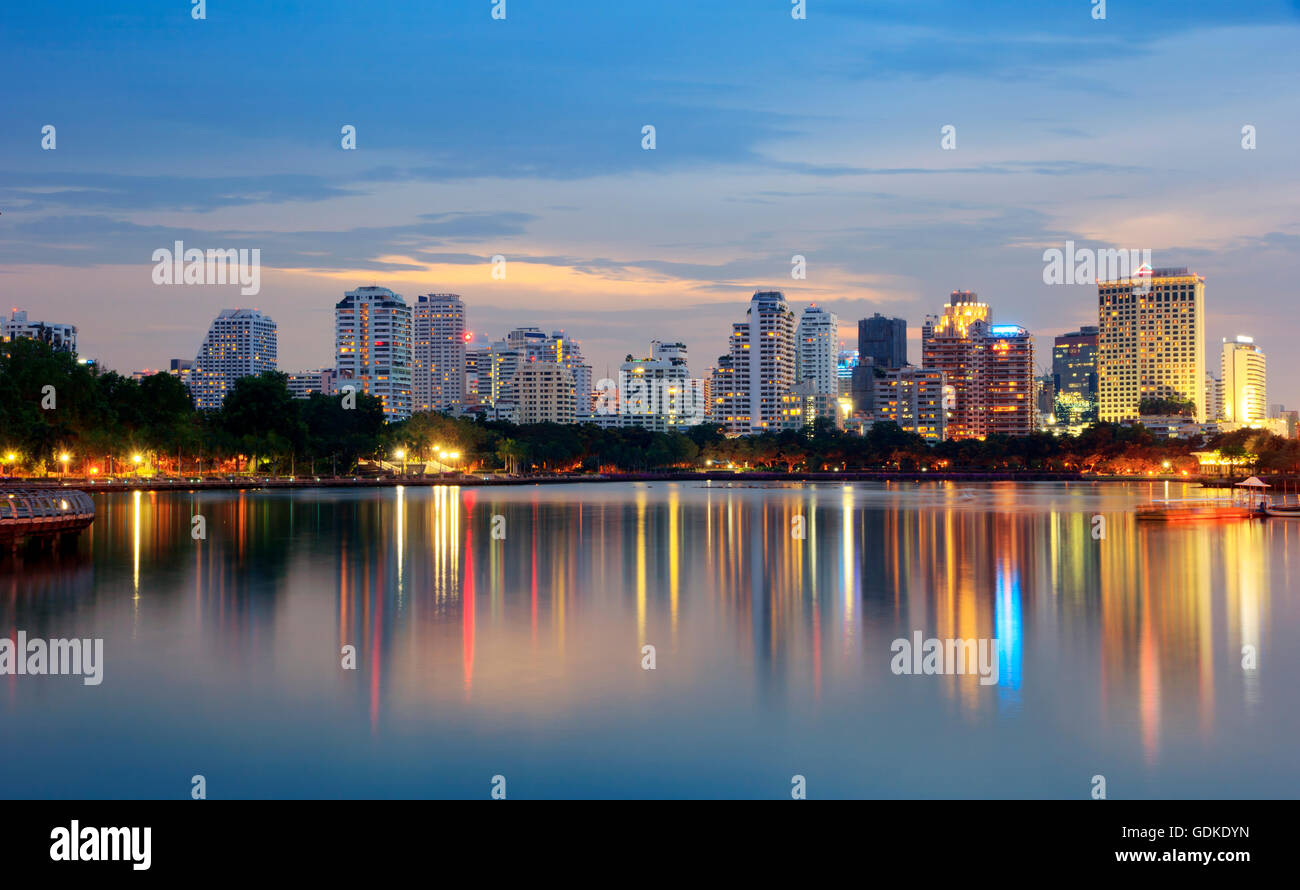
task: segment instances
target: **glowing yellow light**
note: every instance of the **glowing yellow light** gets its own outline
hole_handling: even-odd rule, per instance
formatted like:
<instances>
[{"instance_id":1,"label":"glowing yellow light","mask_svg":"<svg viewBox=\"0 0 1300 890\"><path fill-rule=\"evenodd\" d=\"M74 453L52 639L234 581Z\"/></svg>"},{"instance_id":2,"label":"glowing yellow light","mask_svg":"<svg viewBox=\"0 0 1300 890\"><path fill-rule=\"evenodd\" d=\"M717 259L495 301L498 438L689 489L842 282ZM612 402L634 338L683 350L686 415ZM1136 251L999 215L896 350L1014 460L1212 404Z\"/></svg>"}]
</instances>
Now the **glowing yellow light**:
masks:
<instances>
[{"instance_id":1,"label":"glowing yellow light","mask_svg":"<svg viewBox=\"0 0 1300 890\"><path fill-rule=\"evenodd\" d=\"M131 457L133 462L138 465L143 462L143 457L139 454L135 454Z\"/></svg>"}]
</instances>

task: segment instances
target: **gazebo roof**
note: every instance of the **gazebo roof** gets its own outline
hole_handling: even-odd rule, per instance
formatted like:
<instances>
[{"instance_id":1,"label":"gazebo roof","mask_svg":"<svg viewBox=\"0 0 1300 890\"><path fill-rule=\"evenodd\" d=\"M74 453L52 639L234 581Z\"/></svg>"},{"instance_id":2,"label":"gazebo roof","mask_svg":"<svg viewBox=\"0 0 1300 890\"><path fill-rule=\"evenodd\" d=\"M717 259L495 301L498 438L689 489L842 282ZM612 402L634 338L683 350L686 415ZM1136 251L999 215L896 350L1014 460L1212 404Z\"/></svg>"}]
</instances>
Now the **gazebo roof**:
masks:
<instances>
[{"instance_id":1,"label":"gazebo roof","mask_svg":"<svg viewBox=\"0 0 1300 890\"><path fill-rule=\"evenodd\" d=\"M1236 487L1265 488L1272 487L1255 476L1252 476L1242 482L1236 484Z\"/></svg>"}]
</instances>

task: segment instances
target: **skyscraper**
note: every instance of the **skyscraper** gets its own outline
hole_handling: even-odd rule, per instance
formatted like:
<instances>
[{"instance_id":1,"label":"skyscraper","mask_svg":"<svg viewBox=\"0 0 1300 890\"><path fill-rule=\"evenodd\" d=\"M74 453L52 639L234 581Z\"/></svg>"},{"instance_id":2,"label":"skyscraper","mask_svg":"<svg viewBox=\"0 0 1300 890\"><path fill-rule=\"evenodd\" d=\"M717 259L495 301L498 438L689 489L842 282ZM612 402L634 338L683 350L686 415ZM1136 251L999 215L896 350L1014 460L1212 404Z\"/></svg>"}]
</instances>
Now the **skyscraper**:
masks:
<instances>
[{"instance_id":1,"label":"skyscraper","mask_svg":"<svg viewBox=\"0 0 1300 890\"><path fill-rule=\"evenodd\" d=\"M277 369L277 329L274 320L255 309L223 309L213 321L199 350L191 376L191 391L196 407L202 410L220 409L226 395L237 379Z\"/></svg>"},{"instance_id":2,"label":"skyscraper","mask_svg":"<svg viewBox=\"0 0 1300 890\"><path fill-rule=\"evenodd\" d=\"M1098 379L1099 420L1113 422L1138 418L1141 401L1151 399L1187 401L1193 404L1195 421L1202 424L1206 418L1204 338L1204 278L1183 268L1158 268L1131 278L1098 283L1099 304Z\"/></svg>"},{"instance_id":3,"label":"skyscraper","mask_svg":"<svg viewBox=\"0 0 1300 890\"><path fill-rule=\"evenodd\" d=\"M886 369L900 368L907 365L906 321L901 318L888 318L876 312L872 317L860 320L858 324L858 350L860 358L864 361L869 357L877 368Z\"/></svg>"},{"instance_id":4,"label":"skyscraper","mask_svg":"<svg viewBox=\"0 0 1300 890\"><path fill-rule=\"evenodd\" d=\"M837 374L838 334L838 321L836 315L813 303L804 309L799 320L796 333L797 355L796 381L812 380L814 393L822 395L838 395L839 386Z\"/></svg>"},{"instance_id":5,"label":"skyscraper","mask_svg":"<svg viewBox=\"0 0 1300 890\"><path fill-rule=\"evenodd\" d=\"M1052 378L1054 393L1053 408L1057 423L1064 426L1079 427L1093 423L1097 420L1098 399L1097 366L1099 328L1095 326L1083 326L1078 330L1057 336L1054 340Z\"/></svg>"},{"instance_id":6,"label":"skyscraper","mask_svg":"<svg viewBox=\"0 0 1300 890\"><path fill-rule=\"evenodd\" d=\"M377 397L382 401L385 421L405 420L411 414L412 352L412 310L399 295L386 288L369 286L349 291L335 306L337 384L340 389L352 383L361 392Z\"/></svg>"},{"instance_id":7,"label":"skyscraper","mask_svg":"<svg viewBox=\"0 0 1300 890\"><path fill-rule=\"evenodd\" d=\"M947 435L951 438L969 438L982 436L984 427L980 395L977 388L981 342L988 326L990 315L989 305L979 301L977 294L970 291L953 291L941 315L927 315L922 330L922 364L924 368L942 371L947 385L951 388L952 403L947 424Z\"/></svg>"},{"instance_id":8,"label":"skyscraper","mask_svg":"<svg viewBox=\"0 0 1300 890\"><path fill-rule=\"evenodd\" d=\"M778 429L782 422L782 399L795 381L795 318L781 291L758 291L752 297L745 321L733 324L730 340L732 387L727 393L714 395L715 418L728 434L739 435Z\"/></svg>"},{"instance_id":9,"label":"skyscraper","mask_svg":"<svg viewBox=\"0 0 1300 890\"><path fill-rule=\"evenodd\" d=\"M979 323L974 326L977 349L976 403L977 407L976 435L983 437L991 435L1027 436L1037 428L1035 390L1034 341L1029 331L1020 325L986 325Z\"/></svg>"},{"instance_id":10,"label":"skyscraper","mask_svg":"<svg viewBox=\"0 0 1300 890\"><path fill-rule=\"evenodd\" d=\"M1221 360L1222 408L1222 421L1246 425L1258 425L1267 418L1266 387L1266 356L1250 337L1238 336L1233 340L1223 339Z\"/></svg>"},{"instance_id":11,"label":"skyscraper","mask_svg":"<svg viewBox=\"0 0 1300 890\"><path fill-rule=\"evenodd\" d=\"M412 411L459 413L465 404L464 392L466 380L465 306L457 294L429 294L418 296L412 311L413 338Z\"/></svg>"}]
</instances>

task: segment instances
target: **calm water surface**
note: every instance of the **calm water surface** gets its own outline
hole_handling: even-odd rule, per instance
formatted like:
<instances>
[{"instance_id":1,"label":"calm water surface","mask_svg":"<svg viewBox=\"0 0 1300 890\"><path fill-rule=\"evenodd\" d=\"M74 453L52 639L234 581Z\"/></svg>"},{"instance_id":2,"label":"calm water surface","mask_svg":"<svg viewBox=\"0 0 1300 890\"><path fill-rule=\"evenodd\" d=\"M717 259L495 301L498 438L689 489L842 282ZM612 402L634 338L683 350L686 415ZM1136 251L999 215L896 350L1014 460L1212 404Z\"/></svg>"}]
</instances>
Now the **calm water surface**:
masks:
<instances>
[{"instance_id":1,"label":"calm water surface","mask_svg":"<svg viewBox=\"0 0 1300 890\"><path fill-rule=\"evenodd\" d=\"M8 635L104 638L104 683L90 688L74 677L0 676L0 797L189 797L191 775L203 774L214 797L487 797L494 774L506 776L509 797L599 796L784 797L800 773L811 797L1087 797L1098 773L1112 798L1300 796L1300 521L1136 525L1130 510L1164 485L1021 484L765 485L621 483L501 488L99 494L97 519L74 553L0 563L0 612ZM919 630L927 637L999 639L999 682L982 686L975 676L895 676L890 643ZM191 539L192 515L207 518L207 540ZM356 646L357 670L340 668L342 646ZM655 646L657 669L642 670L642 646ZM1258 667L1243 670L1242 646L1256 647ZM1092 539L1093 515L1107 517L1105 540ZM505 540L493 540L493 516L504 517ZM791 536L795 516L806 521L806 540Z\"/></svg>"}]
</instances>

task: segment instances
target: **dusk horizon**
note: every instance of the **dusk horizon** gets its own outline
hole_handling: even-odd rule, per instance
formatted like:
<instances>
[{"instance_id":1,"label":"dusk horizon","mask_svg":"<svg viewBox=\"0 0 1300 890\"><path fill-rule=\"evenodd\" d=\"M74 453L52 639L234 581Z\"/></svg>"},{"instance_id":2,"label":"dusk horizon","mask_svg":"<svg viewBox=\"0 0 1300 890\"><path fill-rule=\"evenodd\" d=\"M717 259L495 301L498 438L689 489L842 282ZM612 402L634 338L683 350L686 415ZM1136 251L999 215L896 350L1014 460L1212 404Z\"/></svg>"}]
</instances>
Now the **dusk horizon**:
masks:
<instances>
[{"instance_id":1,"label":"dusk horizon","mask_svg":"<svg viewBox=\"0 0 1300 890\"><path fill-rule=\"evenodd\" d=\"M914 352L925 315L939 312L949 291L970 289L991 305L995 321L1028 327L1045 356L1054 336L1096 320L1096 286L1043 284L1043 251L1066 246L1150 250L1156 266L1181 266L1206 277L1206 344L1252 335L1270 357L1270 401L1300 404L1300 359L1283 345L1300 335L1290 301L1300 236L1289 147L1300 137L1288 84L1300 69L1286 48L1300 32L1300 6L1268 2L1225 20L1216 4L1112 4L1104 21L1092 18L1087 2L1026 11L1013 4L899 4L866 11L851 3L819 2L799 21L780 3L763 12L668 2L634 14L600 2L576 3L560 16L518 1L500 21L469 3L360 15L343 4L278 4L275 10L224 2L196 22L182 4L156 2L113 12L48 5L6 12L6 76L47 69L10 99L0 161L0 255L7 307L80 328L80 353L124 374L193 357L220 308L258 308L280 323L280 368L296 372L331 364L331 308L347 289L374 283L402 294L461 293L474 334L492 339L523 323L576 336L598 375L657 338L686 339L698 375L717 359L751 292L778 288L795 304L815 302L838 314L845 347L852 347L851 321L876 312L905 319ZM150 279L152 251L179 240L197 248L260 248L261 293L251 298L228 286L157 287ZM302 37L296 48L270 45L286 27ZM57 149L41 150L42 126L57 127ZM805 257L806 279L791 279L792 256ZM507 258L506 278L492 279L492 257ZM343 126L355 127L355 151L341 148ZM642 149L643 126L655 126L655 150ZM1243 151L1243 126L1257 132L1257 148ZM977 23L997 30L972 38ZM940 146L952 126L954 149Z\"/></svg>"}]
</instances>

